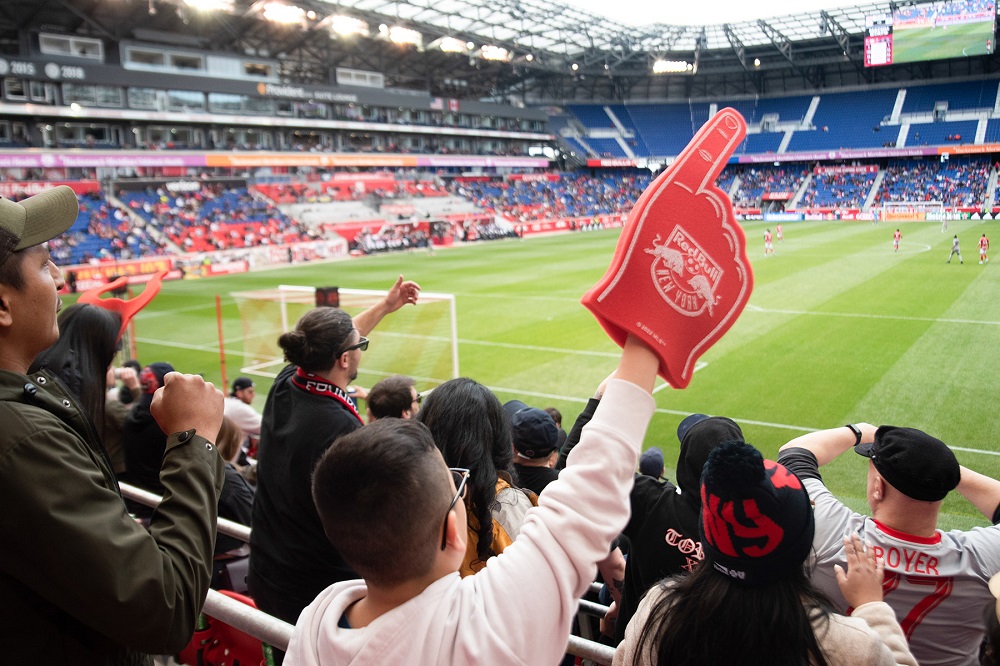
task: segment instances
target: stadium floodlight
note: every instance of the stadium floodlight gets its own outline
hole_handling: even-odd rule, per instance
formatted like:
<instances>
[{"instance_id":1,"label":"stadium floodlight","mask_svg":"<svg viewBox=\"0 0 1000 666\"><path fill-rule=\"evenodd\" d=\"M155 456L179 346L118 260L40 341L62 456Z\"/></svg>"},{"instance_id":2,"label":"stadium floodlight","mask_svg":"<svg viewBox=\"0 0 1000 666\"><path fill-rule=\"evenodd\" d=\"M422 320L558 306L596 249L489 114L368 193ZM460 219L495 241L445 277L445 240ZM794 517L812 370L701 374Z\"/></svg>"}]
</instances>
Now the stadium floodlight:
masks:
<instances>
[{"instance_id":1,"label":"stadium floodlight","mask_svg":"<svg viewBox=\"0 0 1000 666\"><path fill-rule=\"evenodd\" d=\"M467 42L457 38L451 37L442 37L438 42L437 46L441 51L451 53L464 53L470 49Z\"/></svg>"},{"instance_id":2,"label":"stadium floodlight","mask_svg":"<svg viewBox=\"0 0 1000 666\"><path fill-rule=\"evenodd\" d=\"M653 74L682 73L689 73L693 71L693 65L687 61L679 60L670 60L658 59L653 62L652 70Z\"/></svg>"},{"instance_id":3,"label":"stadium floodlight","mask_svg":"<svg viewBox=\"0 0 1000 666\"><path fill-rule=\"evenodd\" d=\"M390 41L397 44L408 44L416 46L421 49L423 40L421 33L415 30L401 26L389 26L382 23L379 27L379 33Z\"/></svg>"},{"instance_id":4,"label":"stadium floodlight","mask_svg":"<svg viewBox=\"0 0 1000 666\"><path fill-rule=\"evenodd\" d=\"M525 60L528 62L532 62L534 59L534 58L533 54L530 53L525 56Z\"/></svg>"},{"instance_id":5,"label":"stadium floodlight","mask_svg":"<svg viewBox=\"0 0 1000 666\"><path fill-rule=\"evenodd\" d=\"M233 0L182 0L187 7L200 12L221 11L232 13L235 9L235 5Z\"/></svg>"},{"instance_id":6,"label":"stadium floodlight","mask_svg":"<svg viewBox=\"0 0 1000 666\"><path fill-rule=\"evenodd\" d=\"M267 2L262 9L261 16L265 19L272 22L287 25L302 24L306 17L306 11L298 6L285 4L280 2Z\"/></svg>"},{"instance_id":7,"label":"stadium floodlight","mask_svg":"<svg viewBox=\"0 0 1000 666\"><path fill-rule=\"evenodd\" d=\"M343 15L332 15L328 18L331 32L343 37L354 35L365 37L369 36L370 32L369 25L364 21L354 17Z\"/></svg>"},{"instance_id":8,"label":"stadium floodlight","mask_svg":"<svg viewBox=\"0 0 1000 666\"><path fill-rule=\"evenodd\" d=\"M480 57L486 60L497 61L506 61L510 59L510 52L505 48L493 45L483 45L480 50Z\"/></svg>"}]
</instances>

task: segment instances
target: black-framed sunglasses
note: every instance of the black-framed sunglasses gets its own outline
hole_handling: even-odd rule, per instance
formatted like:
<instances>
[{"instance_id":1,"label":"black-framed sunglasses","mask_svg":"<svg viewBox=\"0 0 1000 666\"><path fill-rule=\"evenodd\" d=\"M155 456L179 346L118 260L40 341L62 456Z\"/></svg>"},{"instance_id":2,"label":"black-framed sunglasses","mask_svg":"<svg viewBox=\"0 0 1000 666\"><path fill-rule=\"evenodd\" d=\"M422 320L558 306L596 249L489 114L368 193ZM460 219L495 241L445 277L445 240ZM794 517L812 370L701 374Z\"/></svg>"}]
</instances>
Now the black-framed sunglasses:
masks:
<instances>
[{"instance_id":1,"label":"black-framed sunglasses","mask_svg":"<svg viewBox=\"0 0 1000 666\"><path fill-rule=\"evenodd\" d=\"M441 549L443 552L446 548L446 528L448 515L455 506L459 499L464 498L467 488L467 484L471 475L470 470L466 468L449 468L453 478L457 491L446 512L445 519L442 529L442 534Z\"/></svg>"},{"instance_id":2,"label":"black-framed sunglasses","mask_svg":"<svg viewBox=\"0 0 1000 666\"><path fill-rule=\"evenodd\" d=\"M369 345L369 339L361 335L358 342L343 349L337 354L338 358L345 353L346 353L355 349L358 349L363 352L366 351Z\"/></svg>"}]
</instances>

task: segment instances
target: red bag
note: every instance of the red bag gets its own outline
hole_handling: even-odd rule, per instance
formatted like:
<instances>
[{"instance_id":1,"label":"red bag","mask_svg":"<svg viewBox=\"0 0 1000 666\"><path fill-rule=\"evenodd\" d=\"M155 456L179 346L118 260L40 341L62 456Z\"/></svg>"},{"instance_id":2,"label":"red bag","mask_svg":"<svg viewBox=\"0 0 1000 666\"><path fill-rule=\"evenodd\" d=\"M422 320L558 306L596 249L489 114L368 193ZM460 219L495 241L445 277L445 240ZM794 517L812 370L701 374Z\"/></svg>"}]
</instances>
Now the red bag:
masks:
<instances>
[{"instance_id":1,"label":"red bag","mask_svg":"<svg viewBox=\"0 0 1000 666\"><path fill-rule=\"evenodd\" d=\"M643 192L630 212L610 266L601 280L581 300L613 340L622 347L630 333L644 341L660 358L659 374L675 388L685 388L690 381L696 360L730 328L749 300L753 282L743 231L734 219L732 202L714 183L735 149L746 136L746 122L738 112L728 107L720 111L703 126L675 161Z\"/></svg>"}]
</instances>

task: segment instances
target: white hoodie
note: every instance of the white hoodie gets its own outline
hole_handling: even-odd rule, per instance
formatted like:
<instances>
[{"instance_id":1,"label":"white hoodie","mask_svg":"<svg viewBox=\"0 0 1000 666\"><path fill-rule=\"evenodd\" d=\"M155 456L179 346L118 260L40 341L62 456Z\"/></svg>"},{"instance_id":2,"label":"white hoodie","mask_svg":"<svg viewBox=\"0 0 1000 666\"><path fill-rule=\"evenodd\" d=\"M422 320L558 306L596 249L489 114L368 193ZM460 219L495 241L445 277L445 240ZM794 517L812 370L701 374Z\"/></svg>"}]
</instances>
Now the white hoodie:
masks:
<instances>
[{"instance_id":1,"label":"white hoodie","mask_svg":"<svg viewBox=\"0 0 1000 666\"><path fill-rule=\"evenodd\" d=\"M606 557L611 543L627 522L629 510L628 496L645 431L655 406L651 395L629 382L611 380L600 405L569 458L567 467L539 498L539 506L530 510L515 542L477 574L463 579L455 572L437 580L416 597L357 630L337 627L344 610L367 593L363 580L341 582L328 587L300 614L284 663L288 666L351 665L369 664L375 666L400 664L433 666L470 664L547 666L558 664L565 650L578 602L595 576L596 563Z\"/></svg>"}]
</instances>

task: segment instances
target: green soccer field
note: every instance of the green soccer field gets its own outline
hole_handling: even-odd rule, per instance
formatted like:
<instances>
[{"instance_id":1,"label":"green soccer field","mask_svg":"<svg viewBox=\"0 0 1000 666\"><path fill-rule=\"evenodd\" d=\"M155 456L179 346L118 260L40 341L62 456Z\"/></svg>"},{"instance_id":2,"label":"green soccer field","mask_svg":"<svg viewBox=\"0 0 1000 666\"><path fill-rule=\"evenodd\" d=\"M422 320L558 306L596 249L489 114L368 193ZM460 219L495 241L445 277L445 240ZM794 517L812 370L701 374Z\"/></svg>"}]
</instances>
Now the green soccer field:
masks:
<instances>
[{"instance_id":1,"label":"green soccer field","mask_svg":"<svg viewBox=\"0 0 1000 666\"><path fill-rule=\"evenodd\" d=\"M892 252L892 224L813 222L787 224L774 256L763 257L764 222L745 226L756 283L749 305L730 332L701 358L702 364L686 391L657 387L657 410L645 444L664 449L669 473L679 451L674 429L681 418L692 411L731 416L743 426L747 439L772 458L781 444L808 430L862 421L919 427L951 444L963 464L994 477L1000 475L996 342L1000 341L999 263L979 266L976 242L982 233L996 235L994 222L953 222L942 235L939 223L900 224L904 236L898 254ZM240 372L243 330L231 292L270 288L280 284L386 289L399 273L419 282L424 290L456 294L461 372L491 387L502 401L517 397L534 406L560 408L566 430L596 386L615 366L618 350L579 302L581 294L601 277L610 260L618 235L616 230L479 244L440 251L434 257L418 252L286 268L232 277L169 283L136 322L140 362L171 361L178 370L202 374L216 383L221 378L214 296L222 296L229 381ZM826 469L825 478L836 493L858 509L863 509L865 460L849 454ZM944 525L961 528L985 522L974 508L958 496L946 501ZM423 354L419 343L406 337L377 336L365 357L374 363L376 347L393 347L411 361ZM946 264L952 232L962 239L965 264ZM262 409L269 381L259 376L256 408ZM370 386L380 375L365 374L365 360L357 383ZM418 388L425 390L448 375L424 378Z\"/></svg>"},{"instance_id":2,"label":"green soccer field","mask_svg":"<svg viewBox=\"0 0 1000 666\"><path fill-rule=\"evenodd\" d=\"M983 55L988 54L987 41L993 39L994 23L987 21L975 23L951 25L946 29L942 26L935 28L922 27L918 28L896 29L893 36L893 63L899 63Z\"/></svg>"}]
</instances>

